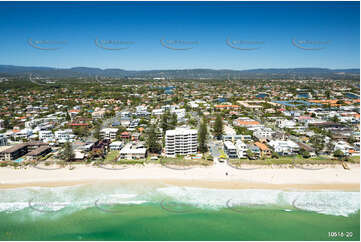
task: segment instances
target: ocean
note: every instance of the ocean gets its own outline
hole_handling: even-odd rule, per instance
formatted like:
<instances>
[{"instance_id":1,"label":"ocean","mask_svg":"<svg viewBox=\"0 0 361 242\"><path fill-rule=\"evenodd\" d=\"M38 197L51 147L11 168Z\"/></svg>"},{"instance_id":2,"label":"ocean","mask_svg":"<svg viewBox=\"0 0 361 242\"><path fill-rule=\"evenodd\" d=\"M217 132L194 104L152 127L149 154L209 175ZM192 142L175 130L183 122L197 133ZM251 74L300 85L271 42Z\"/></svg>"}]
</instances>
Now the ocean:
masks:
<instances>
[{"instance_id":1,"label":"ocean","mask_svg":"<svg viewBox=\"0 0 361 242\"><path fill-rule=\"evenodd\" d=\"M60 187L33 187L10 189L0 189L0 240L192 240L349 240L356 241L360 240L360 192L328 191L293 191L251 189L247 190L216 189L174 186L161 184L132 183L134 184L100 183L94 184Z\"/></svg>"}]
</instances>

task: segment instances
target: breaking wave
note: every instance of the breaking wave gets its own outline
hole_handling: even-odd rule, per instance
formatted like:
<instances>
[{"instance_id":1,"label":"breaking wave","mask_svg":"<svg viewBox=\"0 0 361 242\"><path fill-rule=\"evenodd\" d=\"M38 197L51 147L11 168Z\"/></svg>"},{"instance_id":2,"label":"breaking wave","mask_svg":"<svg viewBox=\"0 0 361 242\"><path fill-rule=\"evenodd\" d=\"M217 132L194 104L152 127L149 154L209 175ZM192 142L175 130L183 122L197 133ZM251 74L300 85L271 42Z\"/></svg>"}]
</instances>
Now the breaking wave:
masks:
<instances>
[{"instance_id":1,"label":"breaking wave","mask_svg":"<svg viewBox=\"0 0 361 242\"><path fill-rule=\"evenodd\" d=\"M36 213L45 212L54 212L63 210L74 211L94 207L98 204L113 206L131 205L139 205L147 203L160 204L164 201L172 201L193 206L204 209L220 209L232 206L250 206L254 205L254 209L260 206L280 208L285 211L302 210L337 216L347 216L357 212L360 208L360 192L330 191L293 191L271 190L249 189L238 190L228 189L214 189L187 187L157 185L141 184L93 184L91 185L84 185L48 188L44 187L35 187L11 189L0 189L0 212L14 212L26 209L29 209Z\"/></svg>"}]
</instances>

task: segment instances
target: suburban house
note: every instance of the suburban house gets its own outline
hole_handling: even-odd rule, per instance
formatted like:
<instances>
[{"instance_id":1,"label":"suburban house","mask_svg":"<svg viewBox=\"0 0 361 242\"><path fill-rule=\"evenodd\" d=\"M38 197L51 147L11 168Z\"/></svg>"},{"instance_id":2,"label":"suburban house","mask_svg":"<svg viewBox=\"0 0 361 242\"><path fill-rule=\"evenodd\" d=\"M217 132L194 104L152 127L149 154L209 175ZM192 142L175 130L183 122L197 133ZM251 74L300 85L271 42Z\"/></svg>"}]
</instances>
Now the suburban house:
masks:
<instances>
[{"instance_id":1,"label":"suburban house","mask_svg":"<svg viewBox=\"0 0 361 242\"><path fill-rule=\"evenodd\" d=\"M267 140L271 140L274 134L275 134L275 130L274 132L271 128L265 128L261 129L257 129L257 130L253 132L253 136L255 136L258 140L262 141L262 142Z\"/></svg>"},{"instance_id":2,"label":"suburban house","mask_svg":"<svg viewBox=\"0 0 361 242\"><path fill-rule=\"evenodd\" d=\"M282 119L278 119L280 120L276 120L276 124L278 127L283 129L284 128L293 128L298 124L294 121L292 120Z\"/></svg>"},{"instance_id":3,"label":"suburban house","mask_svg":"<svg viewBox=\"0 0 361 242\"><path fill-rule=\"evenodd\" d=\"M116 142L111 142L113 143L109 144L109 149L112 150L121 150L123 147L123 142L121 141L114 141Z\"/></svg>"},{"instance_id":4,"label":"suburban house","mask_svg":"<svg viewBox=\"0 0 361 242\"><path fill-rule=\"evenodd\" d=\"M117 131L118 133L118 128L105 128L100 130L100 137L104 139L108 139L112 140L116 139Z\"/></svg>"}]
</instances>

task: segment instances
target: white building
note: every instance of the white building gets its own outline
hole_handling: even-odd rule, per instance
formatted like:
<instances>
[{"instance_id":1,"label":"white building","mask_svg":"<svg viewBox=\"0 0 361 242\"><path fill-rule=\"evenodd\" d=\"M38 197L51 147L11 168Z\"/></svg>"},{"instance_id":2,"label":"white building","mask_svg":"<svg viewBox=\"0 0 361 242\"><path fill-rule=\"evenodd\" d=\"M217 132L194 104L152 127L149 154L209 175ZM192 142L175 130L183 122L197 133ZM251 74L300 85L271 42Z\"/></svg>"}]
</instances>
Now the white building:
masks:
<instances>
[{"instance_id":1,"label":"white building","mask_svg":"<svg viewBox=\"0 0 361 242\"><path fill-rule=\"evenodd\" d=\"M348 144L349 143L342 141L340 141L336 143L335 142L334 151L339 150L342 152L343 152L343 154L347 156L350 155L350 150L353 150L354 148Z\"/></svg>"},{"instance_id":2,"label":"white building","mask_svg":"<svg viewBox=\"0 0 361 242\"><path fill-rule=\"evenodd\" d=\"M177 116L177 120L180 121L184 118L186 114L186 110L184 109L175 109L170 111L171 114L175 113Z\"/></svg>"},{"instance_id":3,"label":"white building","mask_svg":"<svg viewBox=\"0 0 361 242\"><path fill-rule=\"evenodd\" d=\"M179 128L174 129L176 130L167 130L166 132L165 143L166 156L175 157L173 156L180 155L185 155L196 154L197 152L198 141L197 138L197 130L193 129Z\"/></svg>"},{"instance_id":4,"label":"white building","mask_svg":"<svg viewBox=\"0 0 361 242\"><path fill-rule=\"evenodd\" d=\"M100 131L100 136L105 139L109 139L113 140L116 139L117 131L118 133L118 128L105 128L101 130Z\"/></svg>"},{"instance_id":5,"label":"white building","mask_svg":"<svg viewBox=\"0 0 361 242\"><path fill-rule=\"evenodd\" d=\"M298 152L300 148L299 147L296 143L290 140L282 141L284 140L273 140L269 142L268 145L272 147L274 151L283 155L289 155L294 154Z\"/></svg>"},{"instance_id":6,"label":"white building","mask_svg":"<svg viewBox=\"0 0 361 242\"><path fill-rule=\"evenodd\" d=\"M238 158L246 158L247 154L247 150L248 150L247 144L246 144L241 140L237 140L235 144L236 149Z\"/></svg>"},{"instance_id":7,"label":"white building","mask_svg":"<svg viewBox=\"0 0 361 242\"><path fill-rule=\"evenodd\" d=\"M295 121L291 120L283 119L278 120L276 121L276 125L280 128L293 128L297 125Z\"/></svg>"},{"instance_id":8,"label":"white building","mask_svg":"<svg viewBox=\"0 0 361 242\"><path fill-rule=\"evenodd\" d=\"M17 139L26 139L33 135L33 133L32 129L24 128L26 129L23 129L18 132L14 132L14 138Z\"/></svg>"},{"instance_id":9,"label":"white building","mask_svg":"<svg viewBox=\"0 0 361 242\"><path fill-rule=\"evenodd\" d=\"M136 112L146 112L147 110L147 106L143 105L140 105L136 107Z\"/></svg>"},{"instance_id":10,"label":"white building","mask_svg":"<svg viewBox=\"0 0 361 242\"><path fill-rule=\"evenodd\" d=\"M267 139L271 140L274 133L275 135L275 132L270 128L266 128L262 129L258 129L255 131L254 131L253 135L260 140Z\"/></svg>"},{"instance_id":11,"label":"white building","mask_svg":"<svg viewBox=\"0 0 361 242\"><path fill-rule=\"evenodd\" d=\"M123 147L123 142L119 141L114 141L116 142L112 142L109 146L109 149L112 150L121 150Z\"/></svg>"},{"instance_id":12,"label":"white building","mask_svg":"<svg viewBox=\"0 0 361 242\"><path fill-rule=\"evenodd\" d=\"M143 145L137 144L128 143L121 149L119 158L122 159L129 159L127 160L136 159L142 159L146 157L147 150Z\"/></svg>"},{"instance_id":13,"label":"white building","mask_svg":"<svg viewBox=\"0 0 361 242\"><path fill-rule=\"evenodd\" d=\"M71 129L67 129L65 130L61 130L55 131L55 135L56 141L57 139L59 143L65 143L69 141L71 141L72 137L73 139L75 135L73 134Z\"/></svg>"},{"instance_id":14,"label":"white building","mask_svg":"<svg viewBox=\"0 0 361 242\"><path fill-rule=\"evenodd\" d=\"M40 131L39 132L39 139L43 141L46 140L53 140L54 138L54 133L53 135L52 131L48 130L42 130Z\"/></svg>"},{"instance_id":15,"label":"white building","mask_svg":"<svg viewBox=\"0 0 361 242\"><path fill-rule=\"evenodd\" d=\"M153 109L152 111L152 115L157 116L163 115L164 114L164 110L162 109Z\"/></svg>"},{"instance_id":16,"label":"white building","mask_svg":"<svg viewBox=\"0 0 361 242\"><path fill-rule=\"evenodd\" d=\"M237 151L235 145L230 141L225 141L224 144L224 150L228 157L229 158L235 158L239 157L237 155Z\"/></svg>"}]
</instances>

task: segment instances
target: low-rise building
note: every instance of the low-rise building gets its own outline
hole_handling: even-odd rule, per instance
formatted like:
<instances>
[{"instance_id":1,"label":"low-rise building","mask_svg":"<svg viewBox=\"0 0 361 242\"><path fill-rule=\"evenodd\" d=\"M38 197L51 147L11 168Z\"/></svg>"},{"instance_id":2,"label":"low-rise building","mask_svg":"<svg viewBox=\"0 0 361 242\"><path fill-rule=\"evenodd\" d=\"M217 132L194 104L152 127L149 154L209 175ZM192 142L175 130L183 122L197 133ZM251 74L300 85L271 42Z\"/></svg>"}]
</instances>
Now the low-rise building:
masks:
<instances>
[{"instance_id":1,"label":"low-rise building","mask_svg":"<svg viewBox=\"0 0 361 242\"><path fill-rule=\"evenodd\" d=\"M228 157L229 158L233 159L238 157L236 148L234 144L230 141L225 141L224 144L224 150Z\"/></svg>"},{"instance_id":2,"label":"low-rise building","mask_svg":"<svg viewBox=\"0 0 361 242\"><path fill-rule=\"evenodd\" d=\"M120 150L120 154L119 158L122 159L131 159L129 160L136 159L141 159L145 158L147 153L147 149L143 147L145 146L141 144L136 144L128 143Z\"/></svg>"},{"instance_id":3,"label":"low-rise building","mask_svg":"<svg viewBox=\"0 0 361 242\"><path fill-rule=\"evenodd\" d=\"M257 146L259 148L260 152L260 156L271 156L272 154L271 148L270 150L267 146L267 145L264 144L259 142L255 142L255 146Z\"/></svg>"},{"instance_id":4,"label":"low-rise building","mask_svg":"<svg viewBox=\"0 0 361 242\"><path fill-rule=\"evenodd\" d=\"M298 153L300 148L299 147L296 143L290 140L273 140L269 142L268 145L272 147L274 151L282 155L292 155Z\"/></svg>"},{"instance_id":5,"label":"low-rise building","mask_svg":"<svg viewBox=\"0 0 361 242\"><path fill-rule=\"evenodd\" d=\"M44 156L51 152L51 148L48 146L40 146L40 147L26 154L26 156L27 156L34 159L35 158L43 157Z\"/></svg>"},{"instance_id":6,"label":"low-rise building","mask_svg":"<svg viewBox=\"0 0 361 242\"><path fill-rule=\"evenodd\" d=\"M52 131L50 130L42 130L40 131L39 132L39 139L43 141L52 140L54 139L54 135Z\"/></svg>"},{"instance_id":7,"label":"low-rise building","mask_svg":"<svg viewBox=\"0 0 361 242\"><path fill-rule=\"evenodd\" d=\"M0 153L0 160L6 161L15 160L26 154L28 151L28 146L26 143L22 143L13 146L1 152Z\"/></svg>"},{"instance_id":8,"label":"low-rise building","mask_svg":"<svg viewBox=\"0 0 361 242\"><path fill-rule=\"evenodd\" d=\"M253 132L253 136L255 136L258 140L263 141L267 140L271 140L274 134L275 134L275 130L274 132L271 128L265 128L263 129L257 129L257 130Z\"/></svg>"},{"instance_id":9,"label":"low-rise building","mask_svg":"<svg viewBox=\"0 0 361 242\"><path fill-rule=\"evenodd\" d=\"M343 154L347 156L350 155L351 152L350 151L354 150L354 148L346 142L342 141L338 141L336 144L335 142L334 151L339 150L342 152L343 152Z\"/></svg>"},{"instance_id":10,"label":"low-rise building","mask_svg":"<svg viewBox=\"0 0 361 242\"><path fill-rule=\"evenodd\" d=\"M246 158L247 154L247 150L248 150L247 144L246 144L241 140L237 140L235 144L236 150L237 150L237 154L238 158Z\"/></svg>"},{"instance_id":11,"label":"low-rise building","mask_svg":"<svg viewBox=\"0 0 361 242\"><path fill-rule=\"evenodd\" d=\"M55 131L55 137L58 141L60 143L65 143L71 140L71 138L73 134L71 129L67 129L65 130L61 130Z\"/></svg>"},{"instance_id":12,"label":"low-rise building","mask_svg":"<svg viewBox=\"0 0 361 242\"><path fill-rule=\"evenodd\" d=\"M116 139L117 131L118 133L118 128L105 128L100 130L100 134L101 138L105 139L109 139L112 140Z\"/></svg>"},{"instance_id":13,"label":"low-rise building","mask_svg":"<svg viewBox=\"0 0 361 242\"><path fill-rule=\"evenodd\" d=\"M112 142L109 146L109 149L112 150L121 150L123 147L123 142L121 141L114 141L116 142Z\"/></svg>"},{"instance_id":14,"label":"low-rise building","mask_svg":"<svg viewBox=\"0 0 361 242\"><path fill-rule=\"evenodd\" d=\"M297 125L295 121L291 120L283 119L278 120L276 121L276 125L280 128L293 128Z\"/></svg>"}]
</instances>

